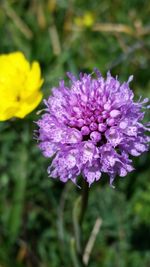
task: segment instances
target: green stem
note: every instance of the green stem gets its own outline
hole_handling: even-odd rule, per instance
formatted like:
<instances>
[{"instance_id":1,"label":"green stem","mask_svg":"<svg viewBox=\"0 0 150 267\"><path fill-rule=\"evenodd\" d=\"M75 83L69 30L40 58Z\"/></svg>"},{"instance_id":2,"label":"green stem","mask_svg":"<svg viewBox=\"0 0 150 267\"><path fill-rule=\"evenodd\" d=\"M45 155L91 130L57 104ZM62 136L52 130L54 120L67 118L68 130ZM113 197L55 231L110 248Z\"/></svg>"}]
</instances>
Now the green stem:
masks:
<instances>
[{"instance_id":1,"label":"green stem","mask_svg":"<svg viewBox=\"0 0 150 267\"><path fill-rule=\"evenodd\" d=\"M10 241L15 242L18 237L22 222L22 216L23 212L25 195L27 182L27 150L25 141L28 136L28 129L25 129L22 134L20 142L16 148L16 155L14 165L14 171L13 175L14 181L14 189L12 199L12 204L8 220L8 228L10 239Z\"/></svg>"},{"instance_id":2,"label":"green stem","mask_svg":"<svg viewBox=\"0 0 150 267\"><path fill-rule=\"evenodd\" d=\"M81 267L81 266L78 259L75 247L75 239L72 237L70 241L70 244L71 256L73 264L74 267Z\"/></svg>"},{"instance_id":3,"label":"green stem","mask_svg":"<svg viewBox=\"0 0 150 267\"><path fill-rule=\"evenodd\" d=\"M89 191L89 184L84 180L86 179L81 178L83 179L82 192L81 208L79 216L79 224L82 229L82 226L83 222L87 207L88 203Z\"/></svg>"},{"instance_id":4,"label":"green stem","mask_svg":"<svg viewBox=\"0 0 150 267\"><path fill-rule=\"evenodd\" d=\"M80 266L84 266L84 264L82 258L83 250L82 245L83 235L83 231L82 227L86 211L88 202L89 190L89 186L87 182L82 178L82 192L81 196L77 199L74 205L73 214L73 221L75 237L76 251L77 256L78 254L78 259L80 263Z\"/></svg>"},{"instance_id":5,"label":"green stem","mask_svg":"<svg viewBox=\"0 0 150 267\"><path fill-rule=\"evenodd\" d=\"M20 154L20 161L17 168L16 169L15 185L13 195L12 205L9 220L9 231L11 240L15 240L19 233L19 232L21 225L22 215L24 202L26 186L27 179L26 174L26 153L23 149Z\"/></svg>"}]
</instances>

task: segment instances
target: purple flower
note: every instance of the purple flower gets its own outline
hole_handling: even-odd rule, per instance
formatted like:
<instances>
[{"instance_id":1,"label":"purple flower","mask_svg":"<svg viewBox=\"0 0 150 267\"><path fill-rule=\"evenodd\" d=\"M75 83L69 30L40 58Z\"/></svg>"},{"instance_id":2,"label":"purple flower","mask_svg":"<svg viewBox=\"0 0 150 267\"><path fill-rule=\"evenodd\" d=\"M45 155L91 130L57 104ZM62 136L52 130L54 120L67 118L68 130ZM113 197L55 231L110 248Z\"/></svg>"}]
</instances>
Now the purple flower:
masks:
<instances>
[{"instance_id":1,"label":"purple flower","mask_svg":"<svg viewBox=\"0 0 150 267\"><path fill-rule=\"evenodd\" d=\"M121 84L116 77L114 79L108 71L106 80L103 78L98 70L95 70L96 78L92 78L92 74L80 74L80 78L76 79L71 73L67 73L71 81L69 88L64 83L64 81L60 81L58 88L52 88L52 96L45 102L46 108L45 113L37 123L39 127L38 134L39 146L45 157L54 157L48 171L49 175L54 178L58 177L61 181L65 182L71 179L75 184L78 175L82 174L83 178L91 185L94 181L98 181L103 173L108 173L111 185L116 175L123 177L133 170L131 156L138 156L149 149L149 145L150 137L145 135L145 131L149 131L150 124L142 124L145 112L142 110L150 107L145 105L150 101L147 98L142 101L134 102L133 99L134 95L132 91L129 87L129 83L132 79L131 75L128 81Z\"/></svg>"}]
</instances>

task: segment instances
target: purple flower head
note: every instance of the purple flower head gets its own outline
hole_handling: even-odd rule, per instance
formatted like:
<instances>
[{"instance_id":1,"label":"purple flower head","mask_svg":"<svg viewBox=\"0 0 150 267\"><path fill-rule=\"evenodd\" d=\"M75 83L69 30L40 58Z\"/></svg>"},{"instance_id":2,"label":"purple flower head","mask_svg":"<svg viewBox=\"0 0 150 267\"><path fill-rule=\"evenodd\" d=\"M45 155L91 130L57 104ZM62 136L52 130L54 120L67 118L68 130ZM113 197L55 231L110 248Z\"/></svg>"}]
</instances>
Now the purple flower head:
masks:
<instances>
[{"instance_id":1,"label":"purple flower head","mask_svg":"<svg viewBox=\"0 0 150 267\"><path fill-rule=\"evenodd\" d=\"M38 134L39 146L45 157L53 157L51 165L48 169L49 175L54 178L58 177L61 181L65 182L71 179L75 184L78 175L82 174L83 178L91 185L94 181L98 181L103 173L108 173L111 185L116 175L123 177L133 170L131 156L138 156L142 153L148 150L150 138L144 134L149 130L150 124L143 124L142 122L145 113L142 109L150 107L145 105L150 101L147 98L142 101L134 102L133 98L134 94L129 87L129 83L132 79L132 75L128 81L121 84L116 77L114 79L108 71L106 80L103 78L98 70L95 70L96 78L92 77L92 74L80 74L80 78L76 79L71 73L67 73L71 82L68 88L64 83L64 81L60 81L58 88L52 88L52 96L45 102L46 108L45 113L37 123L39 127Z\"/></svg>"}]
</instances>

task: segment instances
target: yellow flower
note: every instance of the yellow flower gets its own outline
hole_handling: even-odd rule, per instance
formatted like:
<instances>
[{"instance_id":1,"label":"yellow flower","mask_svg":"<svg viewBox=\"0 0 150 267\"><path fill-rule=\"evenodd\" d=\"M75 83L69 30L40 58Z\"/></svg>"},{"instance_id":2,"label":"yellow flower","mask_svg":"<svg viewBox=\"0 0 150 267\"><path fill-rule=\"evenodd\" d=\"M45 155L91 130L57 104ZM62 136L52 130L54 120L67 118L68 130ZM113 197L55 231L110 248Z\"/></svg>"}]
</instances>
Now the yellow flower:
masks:
<instances>
[{"instance_id":1,"label":"yellow flower","mask_svg":"<svg viewBox=\"0 0 150 267\"><path fill-rule=\"evenodd\" d=\"M31 64L27 61L23 53L19 52L12 52L14 53L0 55L0 121L4 121L9 119L13 117L23 118L29 113L36 108L36 107L40 102L42 98L42 93L40 89L44 79L41 79L41 72L40 68L39 63L35 61Z\"/></svg>"},{"instance_id":2,"label":"yellow flower","mask_svg":"<svg viewBox=\"0 0 150 267\"><path fill-rule=\"evenodd\" d=\"M88 11L86 12L85 12L83 16L79 17L76 17L74 21L77 26L80 27L89 27L93 26L94 22L94 17L93 13L92 13Z\"/></svg>"}]
</instances>

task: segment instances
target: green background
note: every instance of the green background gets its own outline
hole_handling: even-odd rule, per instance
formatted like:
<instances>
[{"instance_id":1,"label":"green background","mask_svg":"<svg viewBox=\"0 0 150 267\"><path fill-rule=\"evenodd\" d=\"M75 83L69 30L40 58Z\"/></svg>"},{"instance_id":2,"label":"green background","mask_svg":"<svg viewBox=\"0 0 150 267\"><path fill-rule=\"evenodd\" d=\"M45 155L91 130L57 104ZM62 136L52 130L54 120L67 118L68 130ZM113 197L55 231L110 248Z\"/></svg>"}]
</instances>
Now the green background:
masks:
<instances>
[{"instance_id":1,"label":"green background","mask_svg":"<svg viewBox=\"0 0 150 267\"><path fill-rule=\"evenodd\" d=\"M134 80L131 84L137 99L141 94L145 97L150 97L150 26L149 22L150 4L148 0L113 0L105 0L101 1L95 0L44 0L7 0L0 0L0 53L5 53L21 50L30 61L38 60L41 66L44 79L43 91L45 99L49 94L52 87L58 84L59 79L65 79L65 71L72 71L75 75L81 71L92 72L94 67L99 68L104 76L108 69L114 75L118 75L121 81L127 80L129 75L134 74ZM81 190L71 183L64 184L49 178L46 171L50 161L42 156L33 137L33 132L36 126L33 122L37 120L39 116L34 111L23 120L12 120L0 123L0 267L75 267L73 244L73 210L76 199L81 194ZM115 189L110 188L108 177L104 177L90 188L89 202L83 226L83 240L86 244L97 218L102 218L102 225L98 234L90 257L89 266L94 267L150 267L150 156L148 152L134 161L136 171L124 178L117 177L115 181ZM75 22L77 17L83 17L87 11L91 13L94 19L94 24L89 27L76 27ZM42 109L43 103L36 110Z\"/></svg>"}]
</instances>

